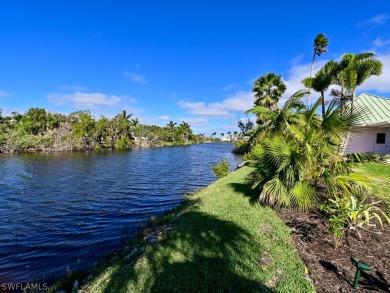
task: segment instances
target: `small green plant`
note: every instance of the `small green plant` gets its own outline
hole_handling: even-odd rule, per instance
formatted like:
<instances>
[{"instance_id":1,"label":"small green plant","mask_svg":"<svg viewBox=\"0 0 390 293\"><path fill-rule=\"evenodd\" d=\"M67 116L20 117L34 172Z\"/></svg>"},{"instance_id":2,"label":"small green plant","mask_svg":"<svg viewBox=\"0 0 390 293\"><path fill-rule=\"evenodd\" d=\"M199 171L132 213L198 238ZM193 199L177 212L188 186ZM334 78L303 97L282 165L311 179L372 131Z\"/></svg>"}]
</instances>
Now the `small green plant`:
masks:
<instances>
[{"instance_id":1,"label":"small green plant","mask_svg":"<svg viewBox=\"0 0 390 293\"><path fill-rule=\"evenodd\" d=\"M219 178L225 177L229 172L231 165L226 159L223 159L220 161L215 165L211 165L210 168L214 175Z\"/></svg>"},{"instance_id":2,"label":"small green plant","mask_svg":"<svg viewBox=\"0 0 390 293\"><path fill-rule=\"evenodd\" d=\"M378 219L378 221L383 229L383 219L387 221L390 225L390 219L380 208L375 205L379 202L365 203L365 199L360 200L352 195L350 196L346 196L335 199L329 199L327 203L321 206L321 210L328 216L329 222L329 233L334 235L335 241L335 248L337 248L346 232L353 230L361 237L359 230L364 228L362 226L376 226L369 222L374 218Z\"/></svg>"}]
</instances>

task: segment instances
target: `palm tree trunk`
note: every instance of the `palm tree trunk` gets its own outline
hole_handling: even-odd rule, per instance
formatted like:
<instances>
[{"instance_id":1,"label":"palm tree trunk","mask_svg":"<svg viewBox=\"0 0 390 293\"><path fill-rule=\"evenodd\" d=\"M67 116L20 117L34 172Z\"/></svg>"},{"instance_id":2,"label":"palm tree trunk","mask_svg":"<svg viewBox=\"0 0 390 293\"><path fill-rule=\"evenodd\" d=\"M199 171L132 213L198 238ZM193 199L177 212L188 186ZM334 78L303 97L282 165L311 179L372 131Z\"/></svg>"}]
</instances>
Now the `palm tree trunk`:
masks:
<instances>
[{"instance_id":1,"label":"palm tree trunk","mask_svg":"<svg viewBox=\"0 0 390 293\"><path fill-rule=\"evenodd\" d=\"M314 50L314 54L313 54L311 66L310 73L309 77L311 78L312 77L312 73L313 71L315 58L316 54L316 50ZM310 102L310 89L311 89L309 86L309 91L307 101L307 106L309 106Z\"/></svg>"},{"instance_id":2,"label":"palm tree trunk","mask_svg":"<svg viewBox=\"0 0 390 293\"><path fill-rule=\"evenodd\" d=\"M321 91L321 95L322 109L322 117L326 116L325 115L325 106L324 93L325 92Z\"/></svg>"}]
</instances>

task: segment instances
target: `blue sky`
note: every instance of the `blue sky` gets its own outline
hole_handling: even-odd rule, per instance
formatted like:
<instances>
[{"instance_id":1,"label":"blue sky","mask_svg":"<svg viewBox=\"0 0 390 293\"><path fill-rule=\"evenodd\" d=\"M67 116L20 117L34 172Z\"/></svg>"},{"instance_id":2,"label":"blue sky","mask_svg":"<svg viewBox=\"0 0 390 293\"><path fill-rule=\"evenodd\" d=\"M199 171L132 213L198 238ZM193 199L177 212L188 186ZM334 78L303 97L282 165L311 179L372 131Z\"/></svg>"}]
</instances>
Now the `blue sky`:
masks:
<instances>
[{"instance_id":1,"label":"blue sky","mask_svg":"<svg viewBox=\"0 0 390 293\"><path fill-rule=\"evenodd\" d=\"M42 107L48 110L67 114L73 111L90 109L96 118L103 114L110 117L125 109L146 124L165 125L169 120L189 122L196 132L224 132L236 130L237 116L243 116L243 111L251 107L253 102L252 83L259 76L269 72L282 75L288 89L281 103L291 94L302 87L300 81L309 74L314 38L319 32L329 36L329 52L318 58L316 64L316 70L330 59L338 59L345 53L375 52L384 65L383 76L369 79L358 91L372 93L390 97L390 2L383 0L361 1L328 1L324 2L302 1L221 1L64 1L1 1L0 8L0 107L6 115L15 110L24 113L29 107Z\"/></svg>"}]
</instances>

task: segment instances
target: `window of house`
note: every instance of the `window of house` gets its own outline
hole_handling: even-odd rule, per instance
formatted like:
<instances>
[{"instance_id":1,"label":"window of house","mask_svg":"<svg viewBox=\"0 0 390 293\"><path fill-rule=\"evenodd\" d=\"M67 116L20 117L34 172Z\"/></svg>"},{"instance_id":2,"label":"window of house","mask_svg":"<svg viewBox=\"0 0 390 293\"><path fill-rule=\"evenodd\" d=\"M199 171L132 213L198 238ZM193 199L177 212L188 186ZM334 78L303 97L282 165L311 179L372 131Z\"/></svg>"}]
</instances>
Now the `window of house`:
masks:
<instances>
[{"instance_id":1,"label":"window of house","mask_svg":"<svg viewBox=\"0 0 390 293\"><path fill-rule=\"evenodd\" d=\"M376 144L385 144L385 142L386 134L384 133L377 133L376 142Z\"/></svg>"}]
</instances>

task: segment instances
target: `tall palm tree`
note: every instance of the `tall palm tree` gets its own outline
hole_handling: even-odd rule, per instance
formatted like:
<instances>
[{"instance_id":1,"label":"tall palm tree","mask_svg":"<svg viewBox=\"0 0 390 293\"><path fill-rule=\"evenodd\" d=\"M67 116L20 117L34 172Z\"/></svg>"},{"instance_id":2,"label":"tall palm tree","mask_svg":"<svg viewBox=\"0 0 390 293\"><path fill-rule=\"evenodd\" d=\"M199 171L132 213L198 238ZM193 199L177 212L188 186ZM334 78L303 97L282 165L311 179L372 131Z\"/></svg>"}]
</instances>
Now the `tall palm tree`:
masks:
<instances>
[{"instance_id":1,"label":"tall palm tree","mask_svg":"<svg viewBox=\"0 0 390 293\"><path fill-rule=\"evenodd\" d=\"M315 58L316 56L320 56L324 53L327 52L328 40L328 39L323 33L319 34L315 37L314 42L313 49L314 47L314 53L312 59L310 74L309 78L310 76L311 78L312 74L314 66Z\"/></svg>"},{"instance_id":2,"label":"tall palm tree","mask_svg":"<svg viewBox=\"0 0 390 293\"><path fill-rule=\"evenodd\" d=\"M309 78L311 78L314 67L315 58L316 56L320 56L327 51L326 47L328 46L328 39L325 35L321 33L316 36L314 40L314 46L313 44L314 51L312 59L310 73ZM310 92L308 95L307 101L307 105L311 104L310 103ZM308 87L309 89L312 87Z\"/></svg>"},{"instance_id":3,"label":"tall palm tree","mask_svg":"<svg viewBox=\"0 0 390 293\"><path fill-rule=\"evenodd\" d=\"M276 110L278 108L277 104L279 100L283 94L286 90L286 85L283 83L281 74L278 76L273 73L268 73L258 78L254 83L252 90L255 94L255 105L259 106L263 106L272 111Z\"/></svg>"},{"instance_id":4,"label":"tall palm tree","mask_svg":"<svg viewBox=\"0 0 390 293\"><path fill-rule=\"evenodd\" d=\"M361 53L359 54L346 54L342 56L342 60L339 62L337 70L335 75L336 83L341 86L341 92L337 93L340 97L342 99L351 101L351 112L354 107L354 101L357 87L361 85L370 77L374 75L378 76L382 73L382 69L383 65L380 61L376 59L374 53Z\"/></svg>"}]
</instances>

